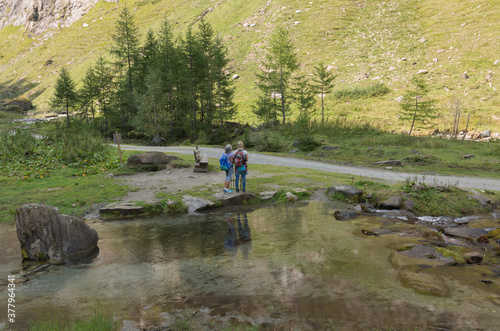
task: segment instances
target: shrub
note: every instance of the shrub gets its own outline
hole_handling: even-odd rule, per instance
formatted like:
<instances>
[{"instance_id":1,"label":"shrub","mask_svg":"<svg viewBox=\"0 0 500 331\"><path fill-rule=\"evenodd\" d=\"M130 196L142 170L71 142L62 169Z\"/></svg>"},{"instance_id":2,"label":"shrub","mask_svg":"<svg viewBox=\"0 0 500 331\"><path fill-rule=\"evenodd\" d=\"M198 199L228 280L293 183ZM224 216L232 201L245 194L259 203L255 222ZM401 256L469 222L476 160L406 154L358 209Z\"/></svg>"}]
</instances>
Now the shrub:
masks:
<instances>
[{"instance_id":1,"label":"shrub","mask_svg":"<svg viewBox=\"0 0 500 331\"><path fill-rule=\"evenodd\" d=\"M98 132L90 129L85 125L79 125L73 121L73 125L68 128L62 128L59 124L56 129L49 133L48 141L52 143L54 147L54 155L66 164L74 164L82 161L86 162L89 160L103 160L108 153L108 147L100 136Z\"/></svg>"},{"instance_id":2,"label":"shrub","mask_svg":"<svg viewBox=\"0 0 500 331\"><path fill-rule=\"evenodd\" d=\"M343 89L338 90L333 93L333 98L343 101L353 100L362 98L375 97L387 94L389 90L384 84L380 83L375 83L377 84L366 86L361 86L347 87Z\"/></svg>"},{"instance_id":3,"label":"shrub","mask_svg":"<svg viewBox=\"0 0 500 331\"><path fill-rule=\"evenodd\" d=\"M20 113L23 112L23 111L22 107L21 107L17 105L8 105L4 107L4 111L12 112L16 112Z\"/></svg>"}]
</instances>

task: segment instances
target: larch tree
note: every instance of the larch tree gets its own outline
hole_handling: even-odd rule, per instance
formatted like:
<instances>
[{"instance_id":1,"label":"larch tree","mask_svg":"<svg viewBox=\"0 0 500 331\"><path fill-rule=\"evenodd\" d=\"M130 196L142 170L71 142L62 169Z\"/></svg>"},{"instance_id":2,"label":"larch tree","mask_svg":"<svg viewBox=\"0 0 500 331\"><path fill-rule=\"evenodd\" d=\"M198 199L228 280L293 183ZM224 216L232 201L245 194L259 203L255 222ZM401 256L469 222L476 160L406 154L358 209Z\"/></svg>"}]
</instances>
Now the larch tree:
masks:
<instances>
[{"instance_id":1,"label":"larch tree","mask_svg":"<svg viewBox=\"0 0 500 331\"><path fill-rule=\"evenodd\" d=\"M278 27L274 34L271 36L270 43L270 47L266 55L263 67L268 68L268 74L276 70L279 80L279 92L281 100L282 124L286 124L286 114L289 110L289 105L287 100L289 89L289 81L293 72L299 68L299 63L295 49L288 31L282 27ZM266 86L271 86L275 84L270 83ZM272 77L273 75L267 76Z\"/></svg>"},{"instance_id":2,"label":"larch tree","mask_svg":"<svg viewBox=\"0 0 500 331\"><path fill-rule=\"evenodd\" d=\"M329 93L334 86L333 82L336 77L329 71L328 71L326 66L322 62L321 64L314 66L315 72L315 76L312 78L315 83L316 93L320 93L321 99L321 104L322 122L324 122L324 98L325 94Z\"/></svg>"},{"instance_id":3,"label":"larch tree","mask_svg":"<svg viewBox=\"0 0 500 331\"><path fill-rule=\"evenodd\" d=\"M410 136L414 127L415 126L426 126L432 119L436 118L435 99L425 99L429 91L428 87L425 83L423 78L415 76L411 79L411 88L407 90L403 95L404 99L401 105L402 110L399 115L400 115L400 121L411 122L409 134Z\"/></svg>"},{"instance_id":4,"label":"larch tree","mask_svg":"<svg viewBox=\"0 0 500 331\"><path fill-rule=\"evenodd\" d=\"M62 68L59 76L56 82L54 95L51 101L52 107L63 107L66 109L67 123L66 127L69 128L69 109L75 106L78 100L78 96L76 90L75 84L66 68Z\"/></svg>"},{"instance_id":5,"label":"larch tree","mask_svg":"<svg viewBox=\"0 0 500 331\"><path fill-rule=\"evenodd\" d=\"M120 84L122 89L127 89L121 93L119 93L123 102L120 102L125 109L122 109L122 127L126 126L126 122L133 112L134 69L134 65L138 61L140 52L139 41L139 30L135 25L133 16L125 6L120 13L115 29L115 33L112 37L113 43L110 50L111 55L116 59L115 64L119 74L125 77L126 83Z\"/></svg>"}]
</instances>

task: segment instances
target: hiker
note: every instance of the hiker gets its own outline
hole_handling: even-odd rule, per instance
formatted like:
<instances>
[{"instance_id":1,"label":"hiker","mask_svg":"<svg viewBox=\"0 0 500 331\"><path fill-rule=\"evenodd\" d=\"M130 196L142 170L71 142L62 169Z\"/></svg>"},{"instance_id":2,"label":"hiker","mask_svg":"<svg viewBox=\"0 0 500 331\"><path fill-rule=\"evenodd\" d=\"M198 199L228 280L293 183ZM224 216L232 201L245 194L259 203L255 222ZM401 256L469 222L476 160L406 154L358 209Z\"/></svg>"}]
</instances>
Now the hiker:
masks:
<instances>
[{"instance_id":1,"label":"hiker","mask_svg":"<svg viewBox=\"0 0 500 331\"><path fill-rule=\"evenodd\" d=\"M237 214L238 237L239 241L240 250L242 253L243 259L247 259L252 249L251 244L251 240L250 228L248 222L248 218L246 213L242 214ZM242 219L243 216L243 221Z\"/></svg>"},{"instance_id":2,"label":"hiker","mask_svg":"<svg viewBox=\"0 0 500 331\"><path fill-rule=\"evenodd\" d=\"M233 174L233 163L232 161L234 154L232 151L232 148L230 144L229 144L225 146L225 151L222 155L219 161L220 161L220 166L221 170L225 170L225 177L223 193L232 193L233 191L229 189L231 181L231 178Z\"/></svg>"},{"instance_id":3,"label":"hiker","mask_svg":"<svg viewBox=\"0 0 500 331\"><path fill-rule=\"evenodd\" d=\"M228 226L228 230L225 235L224 242L226 249L232 253L232 254L236 256L238 243L237 238L237 231L234 224L234 220L231 219L231 214L227 212L226 217L226 221Z\"/></svg>"},{"instance_id":4,"label":"hiker","mask_svg":"<svg viewBox=\"0 0 500 331\"><path fill-rule=\"evenodd\" d=\"M244 146L242 141L239 141L237 145L237 151L233 155L231 162L235 165L236 185L236 192L239 192L239 177L242 176L242 191L245 192L246 190L246 180L247 170L248 154L246 150L244 150Z\"/></svg>"}]
</instances>

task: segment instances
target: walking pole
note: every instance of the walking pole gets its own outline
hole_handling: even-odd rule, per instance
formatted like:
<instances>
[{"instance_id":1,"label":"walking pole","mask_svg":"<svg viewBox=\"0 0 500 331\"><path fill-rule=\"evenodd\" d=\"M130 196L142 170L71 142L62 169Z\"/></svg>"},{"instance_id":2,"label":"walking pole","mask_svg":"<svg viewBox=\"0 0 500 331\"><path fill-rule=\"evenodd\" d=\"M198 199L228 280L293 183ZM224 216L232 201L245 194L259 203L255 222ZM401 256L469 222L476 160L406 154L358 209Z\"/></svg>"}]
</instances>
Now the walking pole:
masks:
<instances>
[{"instance_id":1,"label":"walking pole","mask_svg":"<svg viewBox=\"0 0 500 331\"><path fill-rule=\"evenodd\" d=\"M235 190L234 183L235 179L235 175L233 170L231 177L230 188L233 192Z\"/></svg>"}]
</instances>

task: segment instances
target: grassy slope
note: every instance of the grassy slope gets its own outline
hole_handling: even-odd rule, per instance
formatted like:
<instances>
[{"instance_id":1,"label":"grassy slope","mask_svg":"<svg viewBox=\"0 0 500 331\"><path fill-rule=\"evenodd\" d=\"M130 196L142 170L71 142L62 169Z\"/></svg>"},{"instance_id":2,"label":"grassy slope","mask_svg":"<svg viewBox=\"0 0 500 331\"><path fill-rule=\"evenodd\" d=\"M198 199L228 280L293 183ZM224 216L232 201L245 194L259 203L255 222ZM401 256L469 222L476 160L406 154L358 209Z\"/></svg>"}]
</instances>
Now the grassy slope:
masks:
<instances>
[{"instance_id":1,"label":"grassy slope","mask_svg":"<svg viewBox=\"0 0 500 331\"><path fill-rule=\"evenodd\" d=\"M140 1L122 0L118 4L102 2L78 22L69 28L58 31L44 43L41 39L30 41L22 32L22 28L10 27L0 30L0 39L6 41L0 52L0 99L7 99L22 94L29 95L40 111L48 111L47 102L53 93L53 85L60 69L66 65L76 81L80 81L89 65L100 56L106 53L118 14L124 4L131 8L143 36L149 27L157 31L164 16L173 23L179 35L208 8L213 8L205 17L226 40L233 61L233 70L242 77L237 81L236 101L240 105L237 120L255 122L250 108L255 96L255 73L266 47L267 38L278 23L289 27L305 73L311 73L313 65L321 61L335 66L337 90L358 84L365 85L381 81L392 90L388 95L374 99L339 102L326 98L327 116L345 116L355 119L369 119L387 128L399 130L406 128L397 119L399 104L393 100L403 93L411 76L421 69L427 69L432 97L438 100L441 115L437 123L440 129L452 127L451 101L459 98L463 112L472 114L470 128L500 130L500 113L500 95L496 87L500 78L500 65L492 66L498 58L500 18L496 11L500 4L500 0L472 1L401 0L392 2L370 1L338 1L316 0L311 3L297 0L213 1L185 0ZM491 86L484 78L491 71L493 75ZM255 23L255 27L244 27L245 23ZM465 71L470 79L460 78ZM47 60L53 60L52 65L44 65ZM82 27L82 23L88 23L89 27ZM368 78L362 78L366 72Z\"/></svg>"}]
</instances>

